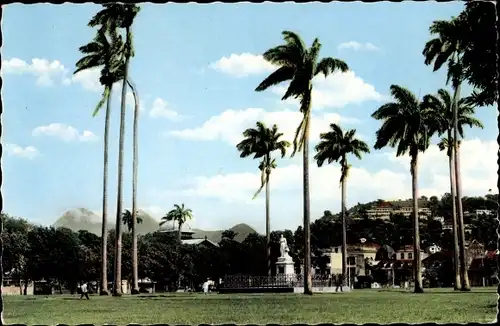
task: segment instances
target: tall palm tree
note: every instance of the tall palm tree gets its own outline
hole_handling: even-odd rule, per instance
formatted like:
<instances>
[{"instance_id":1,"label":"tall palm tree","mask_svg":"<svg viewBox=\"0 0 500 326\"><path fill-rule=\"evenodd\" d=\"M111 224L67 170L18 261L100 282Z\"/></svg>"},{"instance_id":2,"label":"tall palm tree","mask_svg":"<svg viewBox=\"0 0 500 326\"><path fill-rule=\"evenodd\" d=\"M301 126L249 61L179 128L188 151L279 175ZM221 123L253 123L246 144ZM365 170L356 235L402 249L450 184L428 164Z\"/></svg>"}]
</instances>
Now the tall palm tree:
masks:
<instances>
[{"instance_id":1,"label":"tall palm tree","mask_svg":"<svg viewBox=\"0 0 500 326\"><path fill-rule=\"evenodd\" d=\"M438 145L441 151L446 150L449 162L450 176L450 184L452 200L452 221L453 227L454 249L455 282L454 286L455 290L461 289L461 284L459 264L459 250L460 250L457 226L456 205L456 191L455 174L454 151L454 139L452 135L454 127L454 112L452 98L449 92L444 89L439 89L437 95L426 95L423 100L437 115L440 121L440 134L445 134ZM468 99L463 98L458 101L458 107L457 111L458 121L457 127L460 138L464 138L464 126L484 128L482 123L474 117L474 108L468 104Z\"/></svg>"},{"instance_id":2,"label":"tall palm tree","mask_svg":"<svg viewBox=\"0 0 500 326\"><path fill-rule=\"evenodd\" d=\"M133 164L132 193L132 217L131 221L132 243L132 276L133 284L131 294L139 294L138 279L138 253L137 242L136 223L142 223L138 220L141 218L137 216L137 193L138 171L138 126L140 106L140 102L136 87L130 79L130 76L127 81L127 82L132 91L134 98L134 108L133 131Z\"/></svg>"},{"instance_id":3,"label":"tall palm tree","mask_svg":"<svg viewBox=\"0 0 500 326\"><path fill-rule=\"evenodd\" d=\"M466 26L460 19L453 17L450 21L434 21L429 29L431 35L436 35L436 37L426 43L423 52L425 59L425 64L429 65L433 63L433 70L436 71L440 69L444 63L448 63L447 78L446 83L448 84L451 80L454 91L452 103L453 103L453 152L454 156L457 211L460 258L461 291L471 291L468 275L467 261L465 255L465 239L462 198L461 183L461 174L458 147L458 104L460 97L461 84L464 78L464 72L463 55L468 45L460 35L467 33Z\"/></svg>"},{"instance_id":4,"label":"tall palm tree","mask_svg":"<svg viewBox=\"0 0 500 326\"><path fill-rule=\"evenodd\" d=\"M265 206L266 212L266 255L268 275L271 275L270 246L271 248L270 229L270 191L269 180L272 169L276 168L276 161L271 157L271 153L275 151L280 151L282 159L285 156L287 147L291 144L285 140L279 140L284 135L278 132L278 128L275 123L271 128L267 128L264 123L260 121L256 123L256 128L248 128L243 132L244 140L237 144L237 149L241 152L240 157L244 158L253 155L253 159L261 159L259 166L261 173L261 185L255 194L254 198L258 195L265 186L266 188L266 202Z\"/></svg>"},{"instance_id":5,"label":"tall palm tree","mask_svg":"<svg viewBox=\"0 0 500 326\"><path fill-rule=\"evenodd\" d=\"M421 269L421 259L418 206L418 156L419 152L424 152L430 146L430 138L438 129L433 118L432 111L425 108L416 96L408 90L398 85L391 85L390 90L391 94L395 101L384 104L373 113L372 117L383 122L381 127L376 133L376 142L374 146L375 149L381 149L387 146L396 147L396 154L398 157L409 153L411 159L410 170L412 181L413 217L413 224L414 256L413 267L415 282L414 293L423 293Z\"/></svg>"},{"instance_id":6,"label":"tall palm tree","mask_svg":"<svg viewBox=\"0 0 500 326\"><path fill-rule=\"evenodd\" d=\"M275 71L259 84L255 91L262 91L286 81L290 81L282 100L292 97L300 100L300 111L304 116L298 127L293 142L294 148L292 156L298 151L303 150L303 175L304 227L304 293L312 295L311 260L310 233L310 205L309 182L309 135L312 98L313 78L320 74L326 76L337 71L345 72L349 69L346 63L338 59L330 57L319 59L321 44L317 38L313 42L310 48L306 48L305 44L298 34L288 31L282 31L284 44L271 48L263 54L264 59L279 67Z\"/></svg>"},{"instance_id":7,"label":"tall palm tree","mask_svg":"<svg viewBox=\"0 0 500 326\"><path fill-rule=\"evenodd\" d=\"M119 57L119 53L122 46L121 38L116 33L116 31L111 31L111 37L112 43L108 41L105 31L99 29L93 41L79 48L79 51L84 55L76 64L74 75L82 71L102 67L100 79L100 83L104 86L104 92L93 113L94 118L106 102L105 122L104 127L104 148L103 181L102 223L101 238L101 266L100 295L109 295L107 284L107 216L108 188L108 163L109 155L108 151L109 143L109 134L111 107L111 96L113 84L122 78L121 74L122 62Z\"/></svg>"},{"instance_id":8,"label":"tall palm tree","mask_svg":"<svg viewBox=\"0 0 500 326\"><path fill-rule=\"evenodd\" d=\"M132 36L131 28L135 18L141 8L134 4L104 4L102 10L97 13L89 22L89 26L94 27L99 25L101 30L111 32L121 28L125 29L125 44L121 53L124 60L123 73L122 77L123 81L122 85L121 102L120 127L119 149L118 158L118 182L116 220L115 264L113 296L122 296L121 281L122 236L121 225L121 218L123 195L123 164L124 148L125 126L126 101L127 83L130 58L134 55L133 51Z\"/></svg>"},{"instance_id":9,"label":"tall palm tree","mask_svg":"<svg viewBox=\"0 0 500 326\"><path fill-rule=\"evenodd\" d=\"M341 167L341 172L340 183L341 187L342 237L342 277L343 285L345 285L347 272L347 249L346 238L347 236L346 205L347 179L350 166L347 161L347 157L350 153L357 158L362 160L362 154L370 152L369 146L364 142L355 137L356 129L348 130L344 133L342 129L336 123L330 124L331 131L320 134L320 141L315 148L317 153L314 157L319 168L323 165L326 160L330 164L335 161L340 163Z\"/></svg>"},{"instance_id":10,"label":"tall palm tree","mask_svg":"<svg viewBox=\"0 0 500 326\"><path fill-rule=\"evenodd\" d=\"M158 224L161 226L167 222L171 221L176 222L177 222L178 228L178 237L179 243L181 240L181 229L183 224L188 220L192 219L193 215L192 214L192 210L185 207L184 204L179 205L175 204L173 209L171 210L167 213L161 218L161 222Z\"/></svg>"},{"instance_id":11,"label":"tall palm tree","mask_svg":"<svg viewBox=\"0 0 500 326\"><path fill-rule=\"evenodd\" d=\"M136 212L135 217L136 215L135 219L131 211L127 209L127 210L124 211L122 215L122 219L123 225L127 226L128 231L130 232L133 230L133 226L134 218L137 224L142 224L143 220L143 218Z\"/></svg>"}]
</instances>

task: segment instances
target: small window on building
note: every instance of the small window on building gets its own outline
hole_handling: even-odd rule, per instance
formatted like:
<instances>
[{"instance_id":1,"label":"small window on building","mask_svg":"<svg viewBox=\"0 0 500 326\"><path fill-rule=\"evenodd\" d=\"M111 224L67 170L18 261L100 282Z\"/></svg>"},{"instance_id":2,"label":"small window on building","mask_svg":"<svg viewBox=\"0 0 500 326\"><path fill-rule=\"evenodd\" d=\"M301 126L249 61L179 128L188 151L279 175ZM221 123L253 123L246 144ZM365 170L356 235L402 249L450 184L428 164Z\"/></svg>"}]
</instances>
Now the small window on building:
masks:
<instances>
[{"instance_id":1,"label":"small window on building","mask_svg":"<svg viewBox=\"0 0 500 326\"><path fill-rule=\"evenodd\" d=\"M413 259L412 254L413 253L408 253L408 259Z\"/></svg>"},{"instance_id":2,"label":"small window on building","mask_svg":"<svg viewBox=\"0 0 500 326\"><path fill-rule=\"evenodd\" d=\"M405 259L405 257L404 253L401 253L400 256L401 258L399 259Z\"/></svg>"},{"instance_id":3,"label":"small window on building","mask_svg":"<svg viewBox=\"0 0 500 326\"><path fill-rule=\"evenodd\" d=\"M347 264L350 265L355 265L355 257L351 257L353 256L347 258Z\"/></svg>"},{"instance_id":4,"label":"small window on building","mask_svg":"<svg viewBox=\"0 0 500 326\"><path fill-rule=\"evenodd\" d=\"M338 253L339 252L339 248L337 247L335 247L334 250L335 253Z\"/></svg>"}]
</instances>

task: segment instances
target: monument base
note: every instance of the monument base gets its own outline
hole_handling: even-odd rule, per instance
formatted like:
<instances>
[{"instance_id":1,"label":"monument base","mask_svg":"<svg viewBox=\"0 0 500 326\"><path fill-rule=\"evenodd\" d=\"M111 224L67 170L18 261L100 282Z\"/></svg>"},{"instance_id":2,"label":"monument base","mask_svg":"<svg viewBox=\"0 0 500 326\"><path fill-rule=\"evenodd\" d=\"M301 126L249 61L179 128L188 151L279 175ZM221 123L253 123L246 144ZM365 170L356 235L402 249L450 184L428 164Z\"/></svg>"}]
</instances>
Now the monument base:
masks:
<instances>
[{"instance_id":1,"label":"monument base","mask_svg":"<svg viewBox=\"0 0 500 326\"><path fill-rule=\"evenodd\" d=\"M287 256L283 257L279 257L276 263L276 275L294 275L295 273L294 268L294 264L293 260L290 256Z\"/></svg>"}]
</instances>

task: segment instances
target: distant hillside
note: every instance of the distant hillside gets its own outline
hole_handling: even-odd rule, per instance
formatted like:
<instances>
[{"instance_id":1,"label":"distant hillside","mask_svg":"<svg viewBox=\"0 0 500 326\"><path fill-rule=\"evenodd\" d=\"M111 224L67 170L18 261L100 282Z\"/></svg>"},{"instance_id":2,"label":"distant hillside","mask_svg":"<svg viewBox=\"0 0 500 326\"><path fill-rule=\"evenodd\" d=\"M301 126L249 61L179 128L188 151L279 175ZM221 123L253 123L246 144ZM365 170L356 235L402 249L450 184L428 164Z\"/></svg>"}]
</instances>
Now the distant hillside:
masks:
<instances>
[{"instance_id":1,"label":"distant hillside","mask_svg":"<svg viewBox=\"0 0 500 326\"><path fill-rule=\"evenodd\" d=\"M102 217L87 209L83 208L77 208L66 211L53 225L56 227L65 227L75 231L82 230L86 230L97 235L101 235L102 222ZM140 210L138 211L143 220L143 222L137 225L137 234L145 234L156 231L159 226L159 222L144 211ZM115 229L115 215L112 216L108 216L108 221L107 225L108 229ZM123 225L123 231L127 230L125 225Z\"/></svg>"},{"instance_id":2,"label":"distant hillside","mask_svg":"<svg viewBox=\"0 0 500 326\"><path fill-rule=\"evenodd\" d=\"M233 231L237 234L235 238L236 241L241 242L250 234L257 232L253 228L246 224L242 223L236 225L229 229ZM195 233L192 237L198 238L202 238L207 237L207 239L217 243L221 241L222 233L225 230L205 231L197 229L192 229Z\"/></svg>"},{"instance_id":3,"label":"distant hillside","mask_svg":"<svg viewBox=\"0 0 500 326\"><path fill-rule=\"evenodd\" d=\"M75 231L82 230L86 230L97 235L101 235L102 222L102 217L87 209L83 208L77 208L66 211L53 225L55 227L65 227ZM143 220L143 223L137 225L137 233L141 235L157 231L159 227L159 222L144 211L138 210ZM207 231L196 229L192 229L195 233L192 237L199 238L204 238L206 235L208 239L215 242L220 242L223 230ZM241 242L248 236L248 234L256 232L256 231L245 223L235 225L231 230L237 233L235 240ZM108 216L108 229L115 229L115 216ZM126 226L123 224L123 230L126 231Z\"/></svg>"}]
</instances>

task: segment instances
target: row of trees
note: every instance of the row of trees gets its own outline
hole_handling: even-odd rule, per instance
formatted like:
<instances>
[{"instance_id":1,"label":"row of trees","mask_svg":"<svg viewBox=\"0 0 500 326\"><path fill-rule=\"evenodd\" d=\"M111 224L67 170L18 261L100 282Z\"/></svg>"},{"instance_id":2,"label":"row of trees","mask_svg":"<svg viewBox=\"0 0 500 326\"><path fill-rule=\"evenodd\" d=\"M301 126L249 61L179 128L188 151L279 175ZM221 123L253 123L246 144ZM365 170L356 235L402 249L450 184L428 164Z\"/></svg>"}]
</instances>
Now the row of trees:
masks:
<instances>
[{"instance_id":1,"label":"row of trees","mask_svg":"<svg viewBox=\"0 0 500 326\"><path fill-rule=\"evenodd\" d=\"M255 233L248 235L242 243L233 240L237 234L231 230L224 231L218 247L182 245L175 232L147 234L138 237L138 245L139 263L138 274L141 279L148 278L158 283L158 289L164 286L174 291L181 279L181 284L196 287L209 276L215 280L226 275L244 274L249 275L263 275L273 266L279 255L279 238L282 233L287 240L291 255L295 262L298 271L303 260L304 246L304 229L300 226L296 229L270 232L269 251L269 259L262 254L266 246L266 237ZM79 281L96 281L100 279L101 255L101 238L96 235L83 230L74 232L66 228L57 228L32 225L23 219L4 216L5 230L2 236L4 251L3 263L7 275L13 280L19 281L20 291L26 291L26 285L31 281L46 280L56 287L61 286L74 290ZM413 242L412 221L404 216L396 214L389 221L368 219L362 212L355 218L347 217L346 243L357 243L362 238L383 245L389 245L396 250ZM343 224L342 215L325 211L324 215L317 219L310 225L311 233L312 263L319 270L326 270L326 262L322 256L322 250L342 245ZM439 221L430 218L419 221L422 248L435 244L446 250L453 250L453 234L445 230ZM496 249L497 235L494 226L496 222L494 215L487 215L480 218L473 218L469 221L471 232L468 240L476 240L485 244L486 249ZM123 232L123 259L122 272L123 278L132 283L133 274L132 257L132 232ZM115 253L112 249L116 240L115 230L109 230L107 236L108 249L107 253L108 271L112 271L112 267ZM445 194L439 203L444 206L449 206L449 194ZM114 272L108 272L107 277L114 282Z\"/></svg>"},{"instance_id":2,"label":"row of trees","mask_svg":"<svg viewBox=\"0 0 500 326\"><path fill-rule=\"evenodd\" d=\"M498 91L491 81L496 79L494 64L495 60L493 43L495 36L493 25L495 20L491 4L482 2L470 2L459 16L447 21L434 21L429 29L434 38L425 44L423 52L425 65L433 65L433 71L440 70L445 63L448 67L446 85L451 84L452 95L445 89L439 89L436 94L425 95L421 100L409 90L399 85L390 85L390 92L394 100L381 106L371 116L383 124L376 133L375 150L390 147L396 148L396 156L409 155L411 159L410 172L412 177L414 257L415 278L415 293L423 292L421 272L421 262L418 258L420 250L420 235L417 215L418 209L418 155L429 149L433 135L442 137L438 145L441 150L445 150L449 159L451 196L453 201L452 212L456 280L454 288L470 292L465 255L465 245L459 153L460 139L464 138L464 126L483 128L480 121L474 117L474 106L493 105ZM283 31L284 44L271 48L263 54L263 58L278 68L259 84L255 91L262 91L284 82L289 82L282 101L292 97L299 100L303 118L296 130L291 157L298 151L303 151L304 244L304 293L311 294L311 268L309 174L309 133L312 99L313 79L322 73L325 77L336 72L346 72L349 68L346 63L333 57L319 58L321 44L317 38L308 49L298 33ZM331 131L320 135L321 140L316 149L315 159L320 167L325 162L337 162L341 165L342 211L343 229L342 236L343 270L344 277L347 269L346 242L346 209L345 205L346 183L349 168L347 157L350 153L360 159L362 154L369 152L369 147L363 142L355 138L355 130L343 131L337 124L331 124ZM269 219L269 177L276 164L270 153L279 150L284 157L289 143L281 139L276 125L269 129L261 122L257 122L257 128L247 129L242 135L246 138L236 146L243 157L253 155L255 159L260 159L259 168L262 172L262 183L260 190L266 185L266 235L268 245L270 240ZM461 86L465 81L476 87L470 96L461 98Z\"/></svg>"}]
</instances>

